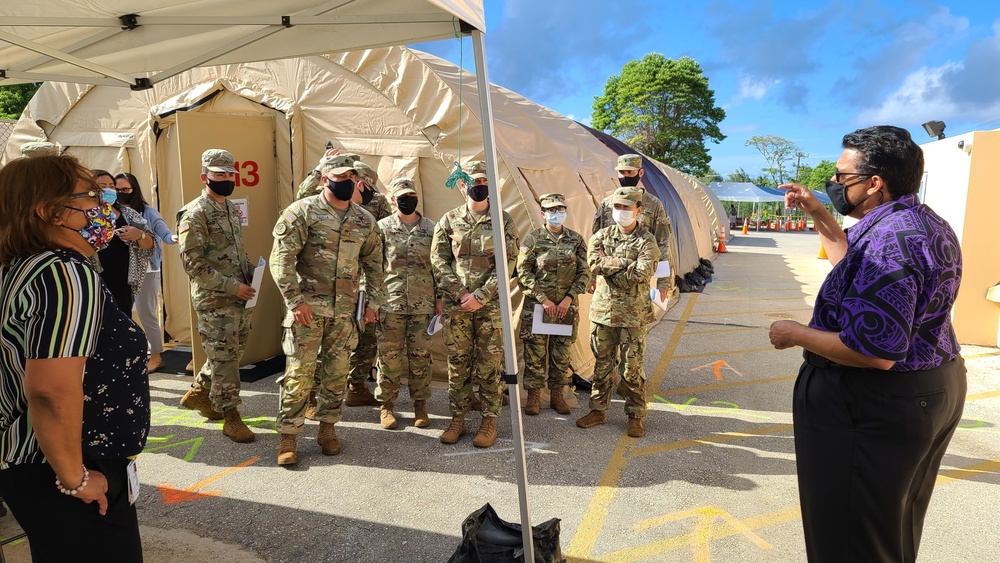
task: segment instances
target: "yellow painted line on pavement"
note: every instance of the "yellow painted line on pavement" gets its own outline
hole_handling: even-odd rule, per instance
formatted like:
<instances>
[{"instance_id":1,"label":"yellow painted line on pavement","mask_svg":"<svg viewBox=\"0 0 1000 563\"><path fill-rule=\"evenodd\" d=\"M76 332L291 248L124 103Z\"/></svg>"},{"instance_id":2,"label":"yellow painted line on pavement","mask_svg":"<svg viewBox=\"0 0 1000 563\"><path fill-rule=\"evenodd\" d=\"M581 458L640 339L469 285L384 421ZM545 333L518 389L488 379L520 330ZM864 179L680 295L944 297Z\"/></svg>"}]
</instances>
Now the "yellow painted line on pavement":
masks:
<instances>
[{"instance_id":1,"label":"yellow painted line on pavement","mask_svg":"<svg viewBox=\"0 0 1000 563\"><path fill-rule=\"evenodd\" d=\"M736 354L753 353L772 351L777 351L772 345L767 347L751 349L721 351L717 350L715 351L697 354L681 355L673 356L673 360L709 357L717 357L721 355L731 356Z\"/></svg>"},{"instance_id":2,"label":"yellow painted line on pavement","mask_svg":"<svg viewBox=\"0 0 1000 563\"><path fill-rule=\"evenodd\" d=\"M639 448L635 448L628 452L630 458L634 458L677 450L690 448L708 444L724 443L742 439L786 432L792 429L792 424L777 424L744 431L725 432L692 439L683 440Z\"/></svg>"},{"instance_id":3,"label":"yellow painted line on pavement","mask_svg":"<svg viewBox=\"0 0 1000 563\"><path fill-rule=\"evenodd\" d=\"M995 390L993 391L985 392L968 395L967 394L966 401L970 401L975 400L1000 396L1000 390Z\"/></svg>"},{"instance_id":4,"label":"yellow painted line on pavement","mask_svg":"<svg viewBox=\"0 0 1000 563\"><path fill-rule=\"evenodd\" d=\"M702 331L686 331L684 335L685 336L707 334L736 332L741 331L760 330L766 327L750 326L730 326L732 327L706 330Z\"/></svg>"},{"instance_id":5,"label":"yellow painted line on pavement","mask_svg":"<svg viewBox=\"0 0 1000 563\"><path fill-rule=\"evenodd\" d=\"M733 311L709 313L704 313L696 315L692 315L691 318L699 318L725 316L752 315L757 315L773 313L777 311L766 310L746 310L742 311ZM783 309L777 312L783 313L800 312L813 312L814 308L794 308L792 309Z\"/></svg>"},{"instance_id":6,"label":"yellow painted line on pavement","mask_svg":"<svg viewBox=\"0 0 1000 563\"><path fill-rule=\"evenodd\" d=\"M747 386L794 380L798 375L788 375L769 378L750 380L741 380L693 387L681 388L663 391L658 394L663 395L669 395L688 394L727 388Z\"/></svg>"},{"instance_id":7,"label":"yellow painted line on pavement","mask_svg":"<svg viewBox=\"0 0 1000 563\"><path fill-rule=\"evenodd\" d=\"M627 451L635 444L636 440L623 433L597 485L595 492L566 552L567 557L589 558L595 547L598 537L606 522L609 510L620 483L622 471L628 462ZM679 320L654 370L653 376L646 383L656 390L660 386L698 297L697 293L693 294Z\"/></svg>"},{"instance_id":8,"label":"yellow painted line on pavement","mask_svg":"<svg viewBox=\"0 0 1000 563\"><path fill-rule=\"evenodd\" d=\"M1000 356L1000 350L995 352L991 352L987 353L976 354L968 356L963 356L963 359L967 360L974 359L978 359L997 356Z\"/></svg>"},{"instance_id":9,"label":"yellow painted line on pavement","mask_svg":"<svg viewBox=\"0 0 1000 563\"><path fill-rule=\"evenodd\" d=\"M972 466L940 472L936 480L936 484L941 484L959 480L967 480L994 474L1000 473L1000 459L987 461Z\"/></svg>"},{"instance_id":10,"label":"yellow painted line on pavement","mask_svg":"<svg viewBox=\"0 0 1000 563\"><path fill-rule=\"evenodd\" d=\"M723 303L752 302L758 302L762 300L759 296L755 298L739 299L715 299L707 300L707 302L712 304ZM795 297L768 297L766 301L787 300L801 300L806 296L799 296Z\"/></svg>"}]
</instances>

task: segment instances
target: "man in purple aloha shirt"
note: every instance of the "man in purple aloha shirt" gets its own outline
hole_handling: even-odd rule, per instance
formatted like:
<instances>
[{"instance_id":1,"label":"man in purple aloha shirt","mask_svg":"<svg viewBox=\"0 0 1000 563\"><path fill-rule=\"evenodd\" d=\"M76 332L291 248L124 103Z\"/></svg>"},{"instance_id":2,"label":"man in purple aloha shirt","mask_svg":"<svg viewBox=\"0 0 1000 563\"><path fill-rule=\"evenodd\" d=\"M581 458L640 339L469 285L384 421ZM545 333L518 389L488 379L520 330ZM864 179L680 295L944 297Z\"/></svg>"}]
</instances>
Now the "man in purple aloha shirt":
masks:
<instances>
[{"instance_id":1,"label":"man in purple aloha shirt","mask_svg":"<svg viewBox=\"0 0 1000 563\"><path fill-rule=\"evenodd\" d=\"M833 268L820 290L809 327L790 320L771 324L770 339L777 350L801 345L805 359L794 388L793 414L797 468L808 561L915 561L924 520L943 455L962 414L966 390L966 371L949 315L961 282L961 253L958 239L948 223L918 201L917 194L923 171L923 153L905 130L889 126L863 128L845 136L835 176L826 185L836 211L860 220L846 232L805 186L786 184L785 204L811 214Z\"/></svg>"}]
</instances>

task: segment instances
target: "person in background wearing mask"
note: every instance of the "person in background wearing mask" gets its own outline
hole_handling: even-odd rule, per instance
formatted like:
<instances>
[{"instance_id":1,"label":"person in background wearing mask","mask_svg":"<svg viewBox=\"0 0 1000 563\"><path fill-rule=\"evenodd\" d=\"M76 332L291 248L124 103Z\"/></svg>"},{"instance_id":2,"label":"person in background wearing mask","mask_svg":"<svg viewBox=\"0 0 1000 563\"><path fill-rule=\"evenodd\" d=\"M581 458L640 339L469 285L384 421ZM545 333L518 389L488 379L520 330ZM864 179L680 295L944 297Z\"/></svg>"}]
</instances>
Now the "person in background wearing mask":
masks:
<instances>
[{"instance_id":1,"label":"person in background wearing mask","mask_svg":"<svg viewBox=\"0 0 1000 563\"><path fill-rule=\"evenodd\" d=\"M590 403L591 412L575 422L579 428L587 428L606 423L614 372L617 363L623 366L619 390L625 400L625 411L628 416L627 434L631 437L644 436L644 420L647 408L644 388L646 377L643 366L648 325L655 320L649 295L650 281L660 255L656 240L637 219L642 211L643 191L635 188L618 188L611 198L614 225L601 229L590 238L588 252L588 262L592 276L596 276L596 290L590 307L591 333L591 347L596 360Z\"/></svg>"},{"instance_id":2,"label":"person in background wearing mask","mask_svg":"<svg viewBox=\"0 0 1000 563\"><path fill-rule=\"evenodd\" d=\"M443 326L445 340L448 350L448 370L450 405L452 421L440 438L441 443L455 444L465 431L465 415L470 408L473 385L478 383L482 407L482 423L472 445L479 447L491 447L497 438L496 419L502 408L502 326L494 248L494 241L485 161L467 162L463 167L473 180L473 186L463 186L469 200L463 205L446 213L437 224L432 241L431 260L440 295L444 301ZM506 259L512 270L517 256L518 243L514 221L506 211L501 211L504 222Z\"/></svg>"},{"instance_id":3,"label":"person in background wearing mask","mask_svg":"<svg viewBox=\"0 0 1000 563\"><path fill-rule=\"evenodd\" d=\"M570 414L571 410L565 399L565 390L570 380L570 350L577 337L578 295L588 290L590 275L587 263L587 246L582 236L564 225L567 215L567 206L563 194L551 193L540 196L540 204L545 225L529 233L523 240L517 262L517 276L525 296L521 320L520 333L524 348L525 368L523 385L527 392L527 399L524 409L526 415L539 415L542 386L547 386L550 393L550 406L559 414ZM532 334L532 319L536 304L541 305L547 317L553 317L563 323L572 323L573 331L571 336Z\"/></svg>"},{"instance_id":4,"label":"person in background wearing mask","mask_svg":"<svg viewBox=\"0 0 1000 563\"><path fill-rule=\"evenodd\" d=\"M162 364L161 354L164 348L163 337L160 325L157 304L161 281L162 246L155 245L145 277L135 299L135 308L149 343L151 354L147 368L151 373ZM121 172L115 176L115 186L118 193L118 202L140 213L145 220L149 230L157 236L161 242L170 245L177 244L178 238L169 228L158 211L146 202L136 177L130 173Z\"/></svg>"},{"instance_id":5,"label":"person in background wearing mask","mask_svg":"<svg viewBox=\"0 0 1000 563\"><path fill-rule=\"evenodd\" d=\"M246 302L254 297L255 291L250 285L254 268L245 250L241 227L241 218L235 205L227 199L235 189L236 172L233 154L223 149L209 149L203 152L201 180L206 186L201 195L177 212L177 230L182 264L191 281L192 304L197 315L197 326L207 358L190 389L180 401L181 406L198 411L209 420L224 420L223 433L236 443L254 442L255 435L242 421L238 408L241 403L239 367L250 329L251 309L246 309Z\"/></svg>"},{"instance_id":6,"label":"person in background wearing mask","mask_svg":"<svg viewBox=\"0 0 1000 563\"><path fill-rule=\"evenodd\" d=\"M642 156L637 154L625 154L618 157L616 168L619 182L622 187L638 187L642 192L641 213L638 219L641 225L654 236L660 255L660 261L668 261L672 266L675 262L670 252L670 240L672 236L672 226L661 201L646 190L641 181L644 175L642 167ZM615 224L612 216L613 208L613 194L602 201L596 212L592 229L592 234ZM675 286L672 272L670 276L657 278L658 299L663 302L674 292Z\"/></svg>"},{"instance_id":7,"label":"person in background wearing mask","mask_svg":"<svg viewBox=\"0 0 1000 563\"><path fill-rule=\"evenodd\" d=\"M962 417L967 390L967 373L950 315L962 280L961 242L949 224L919 200L918 193L924 172L924 153L904 128L878 125L853 131L842 138L843 151L825 188L838 213L860 220L845 232L809 188L797 184L784 184L786 208L798 208L811 216L833 267L819 290L809 326L791 320L772 323L769 337L776 350L802 346L804 359L793 392L794 445L806 549L809 562L875 561L916 562L922 529L943 456Z\"/></svg>"},{"instance_id":8,"label":"person in background wearing mask","mask_svg":"<svg viewBox=\"0 0 1000 563\"><path fill-rule=\"evenodd\" d=\"M149 263L157 247L155 238L149 228L147 222L140 213L117 201L118 197L114 178L108 171L93 170L94 179L102 190L104 201L112 206L115 224L115 236L105 248L95 254L102 278L123 312L131 316L134 299L142 287Z\"/></svg>"},{"instance_id":9,"label":"person in background wearing mask","mask_svg":"<svg viewBox=\"0 0 1000 563\"><path fill-rule=\"evenodd\" d=\"M378 343L378 375L375 395L380 402L380 423L383 428L394 429L398 427L394 407L403 373L403 358L407 360L407 377L409 392L414 408L414 426L426 428L430 424L426 403L431 395L431 356L429 336L427 330L433 314L441 314L442 302L436 298L436 288L430 259L435 223L417 212L418 197L414 182L408 178L396 178L390 185L392 200L398 212L378 222L384 241L385 299L380 308L380 319L377 325Z\"/></svg>"},{"instance_id":10,"label":"person in background wearing mask","mask_svg":"<svg viewBox=\"0 0 1000 563\"><path fill-rule=\"evenodd\" d=\"M273 230L274 242L270 262L271 274L286 304L287 314L282 324L284 331L282 344L286 359L286 372L279 380L280 392L276 428L280 436L277 464L290 465L297 463L297 436L303 432L307 401L318 381L318 398L314 417L320 422L316 441L324 455L337 455L342 449L334 425L342 419L341 407L348 383L351 352L359 342L356 315L361 277L368 281L372 297L365 309L365 322L373 324L377 321L383 283L383 255L381 234L372 215L360 207L361 194L357 183L352 179L353 169L349 156L333 156L321 167L323 192L294 202L282 212Z\"/></svg>"}]
</instances>

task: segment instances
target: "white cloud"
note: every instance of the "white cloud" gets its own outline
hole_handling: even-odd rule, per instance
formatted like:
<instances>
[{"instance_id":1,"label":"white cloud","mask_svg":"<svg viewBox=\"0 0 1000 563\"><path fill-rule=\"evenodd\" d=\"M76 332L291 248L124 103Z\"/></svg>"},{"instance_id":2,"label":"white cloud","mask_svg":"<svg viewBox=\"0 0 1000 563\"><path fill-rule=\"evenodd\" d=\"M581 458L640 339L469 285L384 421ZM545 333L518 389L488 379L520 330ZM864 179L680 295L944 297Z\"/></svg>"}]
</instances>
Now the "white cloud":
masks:
<instances>
[{"instance_id":1,"label":"white cloud","mask_svg":"<svg viewBox=\"0 0 1000 563\"><path fill-rule=\"evenodd\" d=\"M739 103L746 99L750 99L759 101L775 86L779 84L781 80L768 78L755 78L741 73L740 78L739 89L732 103Z\"/></svg>"},{"instance_id":2,"label":"white cloud","mask_svg":"<svg viewBox=\"0 0 1000 563\"><path fill-rule=\"evenodd\" d=\"M925 121L931 119L945 119L955 116L959 110L950 96L946 81L949 75L962 69L962 64L950 62L938 67L922 67L908 75L898 89L888 95L880 105L863 110L855 120L860 124L894 124Z\"/></svg>"}]
</instances>

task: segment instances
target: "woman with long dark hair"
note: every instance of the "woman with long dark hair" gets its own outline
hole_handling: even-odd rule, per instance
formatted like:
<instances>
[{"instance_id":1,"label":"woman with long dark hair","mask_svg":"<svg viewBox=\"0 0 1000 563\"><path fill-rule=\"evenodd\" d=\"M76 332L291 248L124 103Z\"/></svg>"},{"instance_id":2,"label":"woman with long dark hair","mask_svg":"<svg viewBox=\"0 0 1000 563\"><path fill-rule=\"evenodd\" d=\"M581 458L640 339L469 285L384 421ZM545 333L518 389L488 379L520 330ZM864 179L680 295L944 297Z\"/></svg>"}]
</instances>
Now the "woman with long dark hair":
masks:
<instances>
[{"instance_id":1,"label":"woman with long dark hair","mask_svg":"<svg viewBox=\"0 0 1000 563\"><path fill-rule=\"evenodd\" d=\"M91 174L101 191L104 201L112 205L114 212L114 236L108 245L96 254L102 278L123 312L130 316L136 294L141 286L146 273L148 263L156 246L154 237L148 228L146 220L137 212L126 206L121 205L117 200L114 177L106 170L94 169Z\"/></svg>"}]
</instances>

